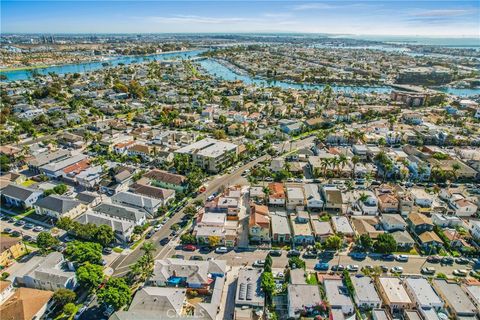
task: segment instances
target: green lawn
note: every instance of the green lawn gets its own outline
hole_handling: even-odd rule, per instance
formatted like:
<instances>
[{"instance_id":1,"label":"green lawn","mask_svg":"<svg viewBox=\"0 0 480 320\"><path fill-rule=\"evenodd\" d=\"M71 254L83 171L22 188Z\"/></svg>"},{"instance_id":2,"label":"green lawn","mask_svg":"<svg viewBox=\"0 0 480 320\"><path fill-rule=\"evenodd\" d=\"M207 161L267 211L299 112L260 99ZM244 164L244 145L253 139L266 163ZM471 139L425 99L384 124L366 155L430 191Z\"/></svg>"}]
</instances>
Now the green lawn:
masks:
<instances>
[{"instance_id":1,"label":"green lawn","mask_svg":"<svg viewBox=\"0 0 480 320\"><path fill-rule=\"evenodd\" d=\"M21 185L25 187L28 187L35 183L36 182L30 179L29 179L25 181L21 184Z\"/></svg>"}]
</instances>

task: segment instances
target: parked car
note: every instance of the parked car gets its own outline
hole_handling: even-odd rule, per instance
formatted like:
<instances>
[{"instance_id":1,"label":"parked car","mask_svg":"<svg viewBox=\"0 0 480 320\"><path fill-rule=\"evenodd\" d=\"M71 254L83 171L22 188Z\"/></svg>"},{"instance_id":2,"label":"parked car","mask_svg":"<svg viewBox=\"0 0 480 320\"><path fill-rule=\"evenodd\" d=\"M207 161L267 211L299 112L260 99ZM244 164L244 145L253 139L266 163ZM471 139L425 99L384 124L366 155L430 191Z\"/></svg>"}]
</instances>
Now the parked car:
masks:
<instances>
[{"instance_id":1,"label":"parked car","mask_svg":"<svg viewBox=\"0 0 480 320\"><path fill-rule=\"evenodd\" d=\"M297 250L291 250L287 253L287 257L299 257L301 254L301 252Z\"/></svg>"},{"instance_id":2,"label":"parked car","mask_svg":"<svg viewBox=\"0 0 480 320\"><path fill-rule=\"evenodd\" d=\"M44 229L42 226L37 226L33 228L33 231L37 232L41 232L45 230Z\"/></svg>"},{"instance_id":3,"label":"parked car","mask_svg":"<svg viewBox=\"0 0 480 320\"><path fill-rule=\"evenodd\" d=\"M421 269L421 273L427 275L431 275L435 274L436 271L435 268L431 267L425 267Z\"/></svg>"},{"instance_id":4,"label":"parked car","mask_svg":"<svg viewBox=\"0 0 480 320\"><path fill-rule=\"evenodd\" d=\"M395 260L395 256L392 254L386 254L382 255L382 260L387 261L393 261Z\"/></svg>"},{"instance_id":5,"label":"parked car","mask_svg":"<svg viewBox=\"0 0 480 320\"><path fill-rule=\"evenodd\" d=\"M463 277L467 276L468 272L467 270L461 269L456 269L451 273L455 276Z\"/></svg>"},{"instance_id":6,"label":"parked car","mask_svg":"<svg viewBox=\"0 0 480 320\"><path fill-rule=\"evenodd\" d=\"M354 252L349 255L353 258L352 259L358 260L362 260L366 258L367 256L367 254L366 253L358 252Z\"/></svg>"},{"instance_id":7,"label":"parked car","mask_svg":"<svg viewBox=\"0 0 480 320\"><path fill-rule=\"evenodd\" d=\"M155 232L154 230L150 230L146 235L145 237L146 239L150 239L154 234Z\"/></svg>"},{"instance_id":8,"label":"parked car","mask_svg":"<svg viewBox=\"0 0 480 320\"><path fill-rule=\"evenodd\" d=\"M427 262L432 263L437 263L441 261L441 257L437 256L431 256L427 257Z\"/></svg>"},{"instance_id":9,"label":"parked car","mask_svg":"<svg viewBox=\"0 0 480 320\"><path fill-rule=\"evenodd\" d=\"M215 253L219 253L220 254L229 252L227 251L229 250L225 247L218 247L215 249Z\"/></svg>"},{"instance_id":10,"label":"parked car","mask_svg":"<svg viewBox=\"0 0 480 320\"><path fill-rule=\"evenodd\" d=\"M345 267L343 265L339 264L337 265L333 265L331 268L332 271L341 271L345 270Z\"/></svg>"},{"instance_id":11,"label":"parked car","mask_svg":"<svg viewBox=\"0 0 480 320\"><path fill-rule=\"evenodd\" d=\"M165 237L161 239L159 243L163 246L164 246L168 243L170 239L167 237Z\"/></svg>"},{"instance_id":12,"label":"parked car","mask_svg":"<svg viewBox=\"0 0 480 320\"><path fill-rule=\"evenodd\" d=\"M195 251L197 249L195 245L189 244L185 245L183 247L184 252L185 251Z\"/></svg>"},{"instance_id":13,"label":"parked car","mask_svg":"<svg viewBox=\"0 0 480 320\"><path fill-rule=\"evenodd\" d=\"M407 255L397 255L395 258L396 261L403 262L408 262L409 258Z\"/></svg>"},{"instance_id":14,"label":"parked car","mask_svg":"<svg viewBox=\"0 0 480 320\"><path fill-rule=\"evenodd\" d=\"M176 254L172 256L172 258L177 259L179 259L184 260L185 258L185 256L184 255Z\"/></svg>"},{"instance_id":15,"label":"parked car","mask_svg":"<svg viewBox=\"0 0 480 320\"><path fill-rule=\"evenodd\" d=\"M3 231L4 233L11 234L13 231L13 229L9 228L4 228Z\"/></svg>"},{"instance_id":16,"label":"parked car","mask_svg":"<svg viewBox=\"0 0 480 320\"><path fill-rule=\"evenodd\" d=\"M307 251L303 254L303 258L308 259L313 259L317 258L317 254L313 252L309 251Z\"/></svg>"},{"instance_id":17,"label":"parked car","mask_svg":"<svg viewBox=\"0 0 480 320\"><path fill-rule=\"evenodd\" d=\"M363 266L361 270L364 271L373 271L374 269L375 268L371 265L367 265Z\"/></svg>"},{"instance_id":18,"label":"parked car","mask_svg":"<svg viewBox=\"0 0 480 320\"><path fill-rule=\"evenodd\" d=\"M452 257L446 256L447 257L443 257L441 260L441 263L444 264L450 265L454 263L454 259Z\"/></svg>"},{"instance_id":19,"label":"parked car","mask_svg":"<svg viewBox=\"0 0 480 320\"><path fill-rule=\"evenodd\" d=\"M282 255L282 251L280 250L270 250L269 253L270 256L279 257Z\"/></svg>"},{"instance_id":20,"label":"parked car","mask_svg":"<svg viewBox=\"0 0 480 320\"><path fill-rule=\"evenodd\" d=\"M398 266L393 266L395 267L392 267L390 271L393 273L401 274L404 271L402 267Z\"/></svg>"},{"instance_id":21,"label":"parked car","mask_svg":"<svg viewBox=\"0 0 480 320\"><path fill-rule=\"evenodd\" d=\"M195 256L191 256L190 259L190 260L195 261L203 261L204 259L202 256L198 255L193 255Z\"/></svg>"},{"instance_id":22,"label":"parked car","mask_svg":"<svg viewBox=\"0 0 480 320\"><path fill-rule=\"evenodd\" d=\"M113 250L113 249L109 247L105 247L104 249L103 247L103 253L106 254L111 254Z\"/></svg>"},{"instance_id":23,"label":"parked car","mask_svg":"<svg viewBox=\"0 0 480 320\"><path fill-rule=\"evenodd\" d=\"M347 265L346 270L350 272L357 272L359 270L359 266L357 265Z\"/></svg>"},{"instance_id":24,"label":"parked car","mask_svg":"<svg viewBox=\"0 0 480 320\"><path fill-rule=\"evenodd\" d=\"M382 270L382 272L388 272L389 271L389 267L384 265L380 266L380 267Z\"/></svg>"},{"instance_id":25,"label":"parked car","mask_svg":"<svg viewBox=\"0 0 480 320\"><path fill-rule=\"evenodd\" d=\"M28 223L24 225L23 228L29 230L27 229L31 229L35 227L35 225L31 223Z\"/></svg>"},{"instance_id":26,"label":"parked car","mask_svg":"<svg viewBox=\"0 0 480 320\"><path fill-rule=\"evenodd\" d=\"M255 260L257 261L253 262L252 266L255 267L259 267L263 268L265 264L265 260Z\"/></svg>"},{"instance_id":27,"label":"parked car","mask_svg":"<svg viewBox=\"0 0 480 320\"><path fill-rule=\"evenodd\" d=\"M328 271L329 267L329 264L324 262L320 262L316 264L315 263L314 270L321 271Z\"/></svg>"},{"instance_id":28,"label":"parked car","mask_svg":"<svg viewBox=\"0 0 480 320\"><path fill-rule=\"evenodd\" d=\"M13 224L16 226L22 226L26 224L27 223L23 220L18 220Z\"/></svg>"},{"instance_id":29,"label":"parked car","mask_svg":"<svg viewBox=\"0 0 480 320\"><path fill-rule=\"evenodd\" d=\"M470 263L470 260L469 259L460 257L461 258L456 258L455 261L457 264L463 264L465 265Z\"/></svg>"},{"instance_id":30,"label":"parked car","mask_svg":"<svg viewBox=\"0 0 480 320\"><path fill-rule=\"evenodd\" d=\"M18 231L15 230L11 232L10 235L14 237L20 237L21 235L22 234Z\"/></svg>"}]
</instances>

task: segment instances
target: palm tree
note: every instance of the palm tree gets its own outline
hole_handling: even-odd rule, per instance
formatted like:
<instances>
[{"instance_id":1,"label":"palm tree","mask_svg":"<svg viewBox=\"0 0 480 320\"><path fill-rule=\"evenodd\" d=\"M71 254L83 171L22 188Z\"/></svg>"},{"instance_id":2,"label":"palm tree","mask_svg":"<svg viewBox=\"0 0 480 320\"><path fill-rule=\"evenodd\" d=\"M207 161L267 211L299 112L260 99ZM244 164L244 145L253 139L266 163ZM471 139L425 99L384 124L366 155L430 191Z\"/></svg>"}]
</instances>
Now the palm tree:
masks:
<instances>
[{"instance_id":1,"label":"palm tree","mask_svg":"<svg viewBox=\"0 0 480 320\"><path fill-rule=\"evenodd\" d=\"M338 159L338 162L342 170L342 172L344 168L348 162L348 158L343 154L341 154Z\"/></svg>"},{"instance_id":2,"label":"palm tree","mask_svg":"<svg viewBox=\"0 0 480 320\"><path fill-rule=\"evenodd\" d=\"M353 165L352 167L352 171L351 175L353 179L355 175L355 170L356 164L360 162L361 160L359 156L355 155L354 155L351 160Z\"/></svg>"},{"instance_id":3,"label":"palm tree","mask_svg":"<svg viewBox=\"0 0 480 320\"><path fill-rule=\"evenodd\" d=\"M151 254L155 251L155 247L153 243L149 241L145 241L140 249L143 250L145 255L151 257L153 261L153 255Z\"/></svg>"}]
</instances>

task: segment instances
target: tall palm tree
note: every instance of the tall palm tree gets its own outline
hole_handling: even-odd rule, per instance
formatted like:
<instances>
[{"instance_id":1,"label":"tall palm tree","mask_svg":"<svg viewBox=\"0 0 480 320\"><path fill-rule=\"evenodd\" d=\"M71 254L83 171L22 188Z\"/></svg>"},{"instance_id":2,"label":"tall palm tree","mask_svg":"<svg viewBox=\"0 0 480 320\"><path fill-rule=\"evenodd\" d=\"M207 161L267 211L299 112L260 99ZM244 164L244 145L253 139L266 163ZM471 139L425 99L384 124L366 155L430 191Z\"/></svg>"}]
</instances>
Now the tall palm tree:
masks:
<instances>
[{"instance_id":1,"label":"tall palm tree","mask_svg":"<svg viewBox=\"0 0 480 320\"><path fill-rule=\"evenodd\" d=\"M352 167L352 171L351 175L353 179L355 175L355 170L356 164L360 162L361 161L360 157L355 155L356 156L353 156L351 160L353 165Z\"/></svg>"},{"instance_id":2,"label":"tall palm tree","mask_svg":"<svg viewBox=\"0 0 480 320\"><path fill-rule=\"evenodd\" d=\"M341 154L338 159L338 164L339 162L340 167L342 170L343 172L343 170L347 164L348 163L348 159L346 155L342 154Z\"/></svg>"}]
</instances>

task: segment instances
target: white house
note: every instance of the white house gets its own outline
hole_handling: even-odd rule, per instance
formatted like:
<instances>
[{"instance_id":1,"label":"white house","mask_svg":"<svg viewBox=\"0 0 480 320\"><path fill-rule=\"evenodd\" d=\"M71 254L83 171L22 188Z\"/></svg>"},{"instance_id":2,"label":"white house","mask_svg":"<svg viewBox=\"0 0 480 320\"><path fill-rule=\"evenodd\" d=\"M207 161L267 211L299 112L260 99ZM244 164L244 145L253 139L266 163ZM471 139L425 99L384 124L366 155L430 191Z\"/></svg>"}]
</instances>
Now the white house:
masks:
<instances>
[{"instance_id":1,"label":"white house","mask_svg":"<svg viewBox=\"0 0 480 320\"><path fill-rule=\"evenodd\" d=\"M351 278L352 284L355 290L354 299L357 305L361 308L369 308L371 309L376 308L380 308L382 304L381 300L375 288L373 279L367 276L361 277L356 277L352 276Z\"/></svg>"},{"instance_id":2,"label":"white house","mask_svg":"<svg viewBox=\"0 0 480 320\"><path fill-rule=\"evenodd\" d=\"M319 186L316 184L305 184L304 187L306 202L307 208L311 210L322 210L324 205L324 203L321 196Z\"/></svg>"},{"instance_id":3,"label":"white house","mask_svg":"<svg viewBox=\"0 0 480 320\"><path fill-rule=\"evenodd\" d=\"M424 189L418 188L416 188L411 190L411 194L416 205L423 207L431 207L432 203L433 203L433 199L432 195L428 194Z\"/></svg>"}]
</instances>

